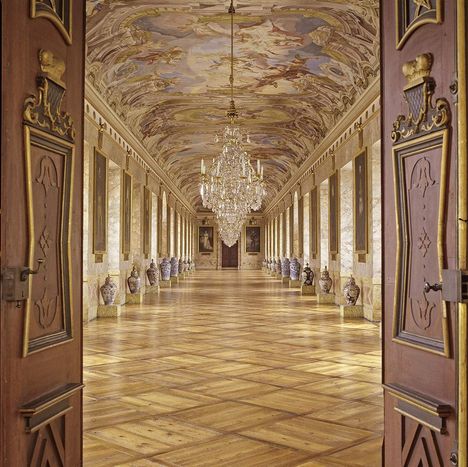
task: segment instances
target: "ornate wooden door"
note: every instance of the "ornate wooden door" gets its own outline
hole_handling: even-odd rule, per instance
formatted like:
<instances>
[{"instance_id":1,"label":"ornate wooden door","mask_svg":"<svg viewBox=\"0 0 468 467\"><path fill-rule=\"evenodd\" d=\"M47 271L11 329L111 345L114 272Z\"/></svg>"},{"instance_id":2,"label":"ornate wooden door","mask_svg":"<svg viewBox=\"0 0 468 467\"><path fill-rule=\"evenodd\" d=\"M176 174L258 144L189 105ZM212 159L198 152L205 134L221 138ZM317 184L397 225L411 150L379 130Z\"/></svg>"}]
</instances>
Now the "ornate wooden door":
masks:
<instances>
[{"instance_id":1,"label":"ornate wooden door","mask_svg":"<svg viewBox=\"0 0 468 467\"><path fill-rule=\"evenodd\" d=\"M231 268L238 268L238 241L234 246L229 247L222 242L222 267Z\"/></svg>"},{"instance_id":2,"label":"ornate wooden door","mask_svg":"<svg viewBox=\"0 0 468 467\"><path fill-rule=\"evenodd\" d=\"M6 467L81 466L81 438L82 338L81 334L82 244L82 140L84 76L84 2L75 0L2 0L2 127L1 166L1 305L0 328L1 362L0 403L1 417L0 464Z\"/></svg>"},{"instance_id":3,"label":"ornate wooden door","mask_svg":"<svg viewBox=\"0 0 468 467\"><path fill-rule=\"evenodd\" d=\"M464 1L426 0L398 0L382 2L382 39L383 153L384 239L384 363L385 421L384 466L435 466L466 465L466 414L465 410L466 372L464 376L466 329L464 321L462 288L464 264L460 263L462 251L467 246L463 231L466 221L466 199L460 179L466 179L466 165L462 174L464 145L459 144L466 130L465 77L461 58L464 54L465 38L463 29L457 29L457 7L460 21L464 24Z\"/></svg>"}]
</instances>

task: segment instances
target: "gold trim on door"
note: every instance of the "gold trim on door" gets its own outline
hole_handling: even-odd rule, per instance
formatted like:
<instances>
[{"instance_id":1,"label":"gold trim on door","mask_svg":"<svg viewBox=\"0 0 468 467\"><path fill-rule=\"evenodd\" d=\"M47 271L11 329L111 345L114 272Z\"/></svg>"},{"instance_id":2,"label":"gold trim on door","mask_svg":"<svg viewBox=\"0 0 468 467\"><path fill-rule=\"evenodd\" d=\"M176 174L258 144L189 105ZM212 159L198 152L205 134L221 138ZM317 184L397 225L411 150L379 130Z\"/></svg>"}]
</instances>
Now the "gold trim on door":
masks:
<instances>
[{"instance_id":1,"label":"gold trim on door","mask_svg":"<svg viewBox=\"0 0 468 467\"><path fill-rule=\"evenodd\" d=\"M403 206L401 198L402 189L401 184L405 183L399 159L421 154L432 149L441 148L440 185L439 192L437 250L439 273L439 279L442 283L442 271L445 262L444 251L444 245L445 241L444 228L446 213L446 190L449 131L445 129L393 146L394 181L397 239L396 266L394 309L393 340L398 343L445 356L450 358L450 346L446 303L442 302L443 315L441 320L443 337L440 348L435 339L431 344L429 337L424 344L414 335L403 331L402 325L406 315L406 303L402 303L401 297L406 295L408 262L408 251L404 251L401 239L404 233L400 217L404 215L407 226L409 222L407 205ZM425 285L421 282L421 288ZM408 245L406 250L410 250ZM405 260L405 264L401 263Z\"/></svg>"}]
</instances>

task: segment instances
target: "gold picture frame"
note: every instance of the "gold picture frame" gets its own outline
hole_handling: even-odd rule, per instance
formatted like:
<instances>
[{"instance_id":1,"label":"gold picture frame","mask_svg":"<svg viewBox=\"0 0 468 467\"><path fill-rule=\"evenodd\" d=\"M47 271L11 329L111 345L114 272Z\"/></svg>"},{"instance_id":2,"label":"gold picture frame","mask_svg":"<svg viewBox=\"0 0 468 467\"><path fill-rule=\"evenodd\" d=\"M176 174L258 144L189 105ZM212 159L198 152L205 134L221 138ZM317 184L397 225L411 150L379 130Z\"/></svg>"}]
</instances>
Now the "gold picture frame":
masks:
<instances>
[{"instance_id":1,"label":"gold picture frame","mask_svg":"<svg viewBox=\"0 0 468 467\"><path fill-rule=\"evenodd\" d=\"M93 255L100 255L106 254L107 250L107 237L108 215L108 159L104 153L97 148L94 148L93 181Z\"/></svg>"},{"instance_id":2,"label":"gold picture frame","mask_svg":"<svg viewBox=\"0 0 468 467\"><path fill-rule=\"evenodd\" d=\"M252 254L257 254L261 253L261 226L245 226L244 232L245 236L245 253Z\"/></svg>"},{"instance_id":3,"label":"gold picture frame","mask_svg":"<svg viewBox=\"0 0 468 467\"><path fill-rule=\"evenodd\" d=\"M198 249L199 253L204 254L209 254L214 253L215 249L214 248L214 226L209 226L203 225L198 227Z\"/></svg>"},{"instance_id":4,"label":"gold picture frame","mask_svg":"<svg viewBox=\"0 0 468 467\"><path fill-rule=\"evenodd\" d=\"M128 260L131 251L132 207L132 201L133 197L132 192L132 177L126 170L122 170L122 179L121 202L121 251L124 256L124 260Z\"/></svg>"},{"instance_id":5,"label":"gold picture frame","mask_svg":"<svg viewBox=\"0 0 468 467\"><path fill-rule=\"evenodd\" d=\"M353 207L354 229L354 251L358 254L368 254L369 207L368 160L367 149L363 149L353 160Z\"/></svg>"},{"instance_id":6,"label":"gold picture frame","mask_svg":"<svg viewBox=\"0 0 468 467\"><path fill-rule=\"evenodd\" d=\"M339 215L339 195L338 190L339 186L338 179L338 173L336 170L329 178L329 193L328 191L329 204L328 209L329 213L329 251L332 255L336 255L339 250L339 233L338 229Z\"/></svg>"},{"instance_id":7,"label":"gold picture frame","mask_svg":"<svg viewBox=\"0 0 468 467\"><path fill-rule=\"evenodd\" d=\"M152 193L150 189L145 185L143 195L143 253L146 259L148 259L151 253L151 244L152 224Z\"/></svg>"}]
</instances>

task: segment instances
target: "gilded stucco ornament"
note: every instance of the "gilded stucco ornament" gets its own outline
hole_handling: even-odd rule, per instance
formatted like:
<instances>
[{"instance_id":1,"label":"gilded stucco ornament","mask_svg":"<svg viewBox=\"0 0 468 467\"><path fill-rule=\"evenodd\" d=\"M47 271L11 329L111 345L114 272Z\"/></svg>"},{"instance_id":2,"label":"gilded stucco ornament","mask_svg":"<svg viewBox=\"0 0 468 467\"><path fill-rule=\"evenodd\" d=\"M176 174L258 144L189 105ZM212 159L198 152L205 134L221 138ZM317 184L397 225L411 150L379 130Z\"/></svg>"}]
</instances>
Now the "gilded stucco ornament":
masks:
<instances>
[{"instance_id":1,"label":"gilded stucco ornament","mask_svg":"<svg viewBox=\"0 0 468 467\"><path fill-rule=\"evenodd\" d=\"M61 109L63 99L66 89L65 85L61 79L65 71L65 62L49 51L42 49L39 52L39 60L41 72L37 77L38 96L32 95L27 97L24 104L23 117L25 122L37 127L41 128L59 137L66 139L71 142L75 140L76 133L71 115Z\"/></svg>"},{"instance_id":2,"label":"gilded stucco ornament","mask_svg":"<svg viewBox=\"0 0 468 467\"><path fill-rule=\"evenodd\" d=\"M432 131L436 129L443 128L447 126L451 118L449 105L446 99L438 98L433 104L433 96L435 91L436 85L434 78L430 76L433 63L433 57L431 53L425 53L416 57L416 59L403 64L402 71L407 80L407 84L403 90L405 99L408 106L408 115L399 115L393 124L393 129L391 135L392 141L395 143L403 139L407 139L418 136L419 134Z\"/></svg>"}]
</instances>

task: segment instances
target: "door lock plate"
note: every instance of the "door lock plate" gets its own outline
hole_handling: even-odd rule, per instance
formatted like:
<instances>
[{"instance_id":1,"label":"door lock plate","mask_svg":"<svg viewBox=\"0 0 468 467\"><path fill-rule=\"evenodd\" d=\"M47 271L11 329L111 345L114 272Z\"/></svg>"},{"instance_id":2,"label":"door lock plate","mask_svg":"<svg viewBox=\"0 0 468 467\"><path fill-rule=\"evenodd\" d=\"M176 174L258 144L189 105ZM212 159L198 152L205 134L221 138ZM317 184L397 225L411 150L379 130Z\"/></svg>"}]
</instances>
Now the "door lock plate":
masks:
<instances>
[{"instance_id":1,"label":"door lock plate","mask_svg":"<svg viewBox=\"0 0 468 467\"><path fill-rule=\"evenodd\" d=\"M25 267L9 267L2 270L2 285L3 299L6 301L17 302L27 300L29 297L29 273L28 275L29 268ZM26 277L26 280L22 280Z\"/></svg>"}]
</instances>

